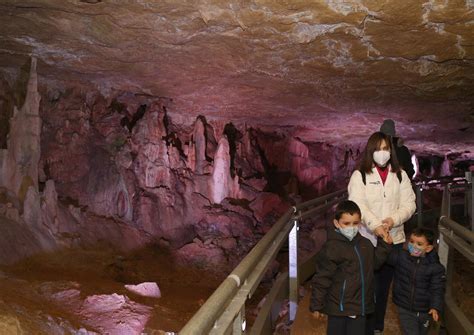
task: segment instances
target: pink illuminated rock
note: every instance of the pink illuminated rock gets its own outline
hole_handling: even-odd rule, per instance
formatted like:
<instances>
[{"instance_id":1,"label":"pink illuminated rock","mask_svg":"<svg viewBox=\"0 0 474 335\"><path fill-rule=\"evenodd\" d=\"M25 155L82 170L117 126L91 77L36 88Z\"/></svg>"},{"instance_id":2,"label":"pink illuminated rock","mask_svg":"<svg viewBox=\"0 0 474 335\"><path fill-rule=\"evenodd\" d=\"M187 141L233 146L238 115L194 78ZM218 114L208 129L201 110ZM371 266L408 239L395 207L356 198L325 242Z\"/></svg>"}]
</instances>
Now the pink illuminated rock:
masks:
<instances>
[{"instance_id":1,"label":"pink illuminated rock","mask_svg":"<svg viewBox=\"0 0 474 335\"><path fill-rule=\"evenodd\" d=\"M205 127L200 117L196 121L193 135L194 145L195 168L194 170L196 174L202 174L204 170L204 167L206 163L206 144L205 131Z\"/></svg>"},{"instance_id":2,"label":"pink illuminated rock","mask_svg":"<svg viewBox=\"0 0 474 335\"><path fill-rule=\"evenodd\" d=\"M250 207L253 211L255 216L258 221L262 222L267 215L271 213L283 213L282 206L282 201L278 195L271 193L263 192L258 195L256 199L250 203Z\"/></svg>"},{"instance_id":3,"label":"pink illuminated rock","mask_svg":"<svg viewBox=\"0 0 474 335\"><path fill-rule=\"evenodd\" d=\"M176 254L176 258L180 263L195 266L201 268L208 268L213 270L217 272L222 269L228 270L229 266L226 258L222 249L218 247L211 245L205 245L198 243L190 243L177 250Z\"/></svg>"},{"instance_id":4,"label":"pink illuminated rock","mask_svg":"<svg viewBox=\"0 0 474 335\"><path fill-rule=\"evenodd\" d=\"M148 189L163 187L171 188L173 181L171 170L170 158L166 141L163 139L166 135L166 130L163 121L164 115L162 111L151 108L145 112L142 119L137 122L132 134L132 152L137 156L134 162L134 172L138 180L141 187ZM180 160L175 158L173 163L179 167L184 167L184 163L180 162Z\"/></svg>"},{"instance_id":5,"label":"pink illuminated rock","mask_svg":"<svg viewBox=\"0 0 474 335\"><path fill-rule=\"evenodd\" d=\"M309 154L309 150L307 146L303 143L301 141L294 139L296 138L291 138L288 145L288 152L293 156L304 158L308 158Z\"/></svg>"},{"instance_id":6,"label":"pink illuminated rock","mask_svg":"<svg viewBox=\"0 0 474 335\"><path fill-rule=\"evenodd\" d=\"M155 282L145 282L137 285L125 285L125 288L134 293L142 296L156 298L160 298L161 296L161 292L158 286Z\"/></svg>"},{"instance_id":7,"label":"pink illuminated rock","mask_svg":"<svg viewBox=\"0 0 474 335\"><path fill-rule=\"evenodd\" d=\"M58 233L58 223L59 225L58 216L58 197L53 180L49 180L45 182L45 187L43 193L43 200L41 204L42 210L42 220L43 224L47 226L53 233Z\"/></svg>"},{"instance_id":8,"label":"pink illuminated rock","mask_svg":"<svg viewBox=\"0 0 474 335\"><path fill-rule=\"evenodd\" d=\"M12 220L15 222L19 222L20 220L20 215L18 209L14 207L13 206L11 203L7 203L5 207L6 207L5 210L4 215L6 219Z\"/></svg>"},{"instance_id":9,"label":"pink illuminated rock","mask_svg":"<svg viewBox=\"0 0 474 335\"><path fill-rule=\"evenodd\" d=\"M89 204L91 210L96 213L105 216L116 216L124 220L132 221L133 211L129 194L123 177L112 162L104 158L96 160L93 165L98 167L92 170L88 176L88 182L86 186L85 192L82 197L82 202Z\"/></svg>"},{"instance_id":10,"label":"pink illuminated rock","mask_svg":"<svg viewBox=\"0 0 474 335\"><path fill-rule=\"evenodd\" d=\"M26 196L24 200L23 218L26 223L33 227L39 227L42 222L42 216L41 211L40 198L37 190L31 185L26 193Z\"/></svg>"},{"instance_id":11,"label":"pink illuminated rock","mask_svg":"<svg viewBox=\"0 0 474 335\"><path fill-rule=\"evenodd\" d=\"M202 240L206 240L215 238L226 237L230 237L234 236L233 231L233 226L238 224L234 218L230 215L220 214L222 215L213 214L209 214L202 220L196 224L195 229L196 233Z\"/></svg>"},{"instance_id":12,"label":"pink illuminated rock","mask_svg":"<svg viewBox=\"0 0 474 335\"><path fill-rule=\"evenodd\" d=\"M196 159L195 146L193 142L194 141L190 141L189 145L184 145L184 153L186 156L186 165L191 171L195 171L196 163Z\"/></svg>"},{"instance_id":13,"label":"pink illuminated rock","mask_svg":"<svg viewBox=\"0 0 474 335\"><path fill-rule=\"evenodd\" d=\"M242 169L242 176L247 177L251 176L255 174L255 172L264 173L265 170L263 166L261 157L259 152L257 149L257 145L256 132L248 128L245 124L245 128L243 132L242 145L238 146L239 155L242 159L240 160L237 156L237 163L238 168Z\"/></svg>"},{"instance_id":14,"label":"pink illuminated rock","mask_svg":"<svg viewBox=\"0 0 474 335\"><path fill-rule=\"evenodd\" d=\"M254 189L259 192L263 191L264 187L267 185L267 181L265 179L261 178L257 179L258 178L250 178L252 179L247 179L243 182L246 184L250 186Z\"/></svg>"},{"instance_id":15,"label":"pink illuminated rock","mask_svg":"<svg viewBox=\"0 0 474 335\"><path fill-rule=\"evenodd\" d=\"M231 251L236 249L237 247L237 242L235 238L223 238L225 239L221 239L217 242L220 247L225 250Z\"/></svg>"},{"instance_id":16,"label":"pink illuminated rock","mask_svg":"<svg viewBox=\"0 0 474 335\"><path fill-rule=\"evenodd\" d=\"M225 198L231 194L234 190L235 185L233 180L230 174L230 164L229 145L227 140L224 136L219 140L219 145L216 154L214 158L214 165L212 173L211 187L211 191L212 199L214 203L219 203Z\"/></svg>"},{"instance_id":17,"label":"pink illuminated rock","mask_svg":"<svg viewBox=\"0 0 474 335\"><path fill-rule=\"evenodd\" d=\"M132 334L141 334L151 314L151 308L134 302L123 295L114 294L110 295L95 295L87 297L80 308L76 313L83 321L87 325L96 329L101 333L115 335Z\"/></svg>"},{"instance_id":18,"label":"pink illuminated rock","mask_svg":"<svg viewBox=\"0 0 474 335\"><path fill-rule=\"evenodd\" d=\"M24 222L21 218L13 218L19 220L14 220L8 219L8 211L7 213L7 217L0 215L0 264L13 264L25 258L43 251L52 251L56 246L56 242L52 235L47 230L40 226L33 226Z\"/></svg>"},{"instance_id":19,"label":"pink illuminated rock","mask_svg":"<svg viewBox=\"0 0 474 335\"><path fill-rule=\"evenodd\" d=\"M68 289L61 291L56 292L51 294L49 298L56 302L63 304L65 306L73 307L75 303L79 303L81 298L80 295L81 294L80 290L75 288L70 288L72 289Z\"/></svg>"},{"instance_id":20,"label":"pink illuminated rock","mask_svg":"<svg viewBox=\"0 0 474 335\"><path fill-rule=\"evenodd\" d=\"M38 191L38 165L40 157L40 138L42 121L39 115L39 106L41 98L38 92L38 88L36 68L37 63L36 58L32 58L30 71L25 100L23 105L19 110L14 106L13 116L10 121L10 131L8 135L7 145L7 149L0 149L0 185L5 187L17 194L23 201L29 187L33 186L36 191Z\"/></svg>"},{"instance_id":21,"label":"pink illuminated rock","mask_svg":"<svg viewBox=\"0 0 474 335\"><path fill-rule=\"evenodd\" d=\"M453 171L450 160L446 157L444 157L443 162L440 169L440 176L451 176L453 173Z\"/></svg>"},{"instance_id":22,"label":"pink illuminated rock","mask_svg":"<svg viewBox=\"0 0 474 335\"><path fill-rule=\"evenodd\" d=\"M83 324L96 330L101 334L128 335L141 334L145 327L145 325L151 314L151 308L132 301L125 296L114 293L109 295L92 295L83 299L77 283L66 282L62 284L52 282L42 283L40 290L41 294L47 299L55 303L69 313L73 315Z\"/></svg>"}]
</instances>

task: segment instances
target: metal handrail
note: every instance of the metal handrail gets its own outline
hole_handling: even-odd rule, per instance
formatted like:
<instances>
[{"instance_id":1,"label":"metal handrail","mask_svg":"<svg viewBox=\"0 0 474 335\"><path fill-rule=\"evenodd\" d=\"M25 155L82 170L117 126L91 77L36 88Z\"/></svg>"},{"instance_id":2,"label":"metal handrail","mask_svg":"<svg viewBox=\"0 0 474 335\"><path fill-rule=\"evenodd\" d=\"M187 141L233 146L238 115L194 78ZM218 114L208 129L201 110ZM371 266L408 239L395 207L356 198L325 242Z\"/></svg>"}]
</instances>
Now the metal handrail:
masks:
<instances>
[{"instance_id":1,"label":"metal handrail","mask_svg":"<svg viewBox=\"0 0 474 335\"><path fill-rule=\"evenodd\" d=\"M430 188L434 187L443 186L447 186L449 191L453 192L457 189L465 189L469 184L466 176L443 176L445 177L434 178L414 181L411 185L415 188L417 207L416 216L418 227L421 227L423 224L425 212L426 212L423 208L423 191Z\"/></svg>"},{"instance_id":2,"label":"metal handrail","mask_svg":"<svg viewBox=\"0 0 474 335\"><path fill-rule=\"evenodd\" d=\"M342 190L296 205L287 211L252 249L232 272L221 284L181 330L179 335L190 335L214 333L217 328L227 332L233 321L240 320L245 301L259 283L269 264L277 255L290 230L297 230L297 221L302 218L303 211L307 210L312 214L326 209L337 201L342 199L347 190ZM234 327L234 333L240 333L240 331Z\"/></svg>"},{"instance_id":3,"label":"metal handrail","mask_svg":"<svg viewBox=\"0 0 474 335\"><path fill-rule=\"evenodd\" d=\"M313 199L294 206L295 211L300 211L305 210L327 201L334 198L342 195L346 193L347 191L346 189L342 189L332 193Z\"/></svg>"},{"instance_id":4,"label":"metal handrail","mask_svg":"<svg viewBox=\"0 0 474 335\"><path fill-rule=\"evenodd\" d=\"M414 183L417 184L424 184L428 185L445 184L450 183L453 181L461 180L465 179L465 176L461 175L452 175L448 176L436 177L420 179L415 178Z\"/></svg>"},{"instance_id":5,"label":"metal handrail","mask_svg":"<svg viewBox=\"0 0 474 335\"><path fill-rule=\"evenodd\" d=\"M251 330L251 334L259 334L271 331L275 307L279 306L275 301L281 302L284 297L290 298L290 320L292 305L297 299L297 288L301 278L308 275L298 274L309 262L300 268L295 260L296 240L296 233L299 221L323 211L332 206L346 196L347 191L343 189L294 206L286 212L254 247L201 307L198 311L181 330L180 334L225 334L229 333L242 334L242 325L245 319L245 303L250 297L258 286L268 266L275 257L288 237L290 258L290 271L281 273L276 280L277 285L273 287L259 313L254 326ZM449 185L467 185L465 180L457 178L445 178L441 180L423 181L415 184L421 190L417 190L421 200L421 192L423 188L441 185L445 185L440 221L441 245L444 241L445 245L455 246L470 259L474 243L474 233L460 226L449 218L450 198ZM453 300L447 294L446 299L447 303ZM306 268L302 273L309 273ZM443 258L441 250L439 258ZM463 239L464 243L458 241Z\"/></svg>"},{"instance_id":6,"label":"metal handrail","mask_svg":"<svg viewBox=\"0 0 474 335\"><path fill-rule=\"evenodd\" d=\"M453 220L445 216L441 216L439 221L440 225L444 226L450 230L455 234L470 243L474 243L474 232L460 225L460 224Z\"/></svg>"},{"instance_id":7,"label":"metal handrail","mask_svg":"<svg viewBox=\"0 0 474 335\"><path fill-rule=\"evenodd\" d=\"M214 323L223 311L223 310L230 302L230 298L234 296L238 289L245 281L254 266L261 257L273 239L287 223L291 216L293 210L288 210L277 222L263 238L254 247L245 257L234 270L221 284L201 307L198 311L188 322L180 332L183 335L207 334L214 325Z\"/></svg>"},{"instance_id":8,"label":"metal handrail","mask_svg":"<svg viewBox=\"0 0 474 335\"><path fill-rule=\"evenodd\" d=\"M447 274L445 298L445 313L446 327L450 333L457 334L474 334L474 325L466 316L464 312L458 306L453 296L454 258L452 247L465 256L469 261L474 262L474 232L462 226L455 221L449 218L450 214L450 198L451 194L449 190L450 186L448 183L444 188L441 212L441 216L439 220L439 230L440 234L438 251L441 263L445 266ZM473 186L471 182L471 192L474 193Z\"/></svg>"}]
</instances>

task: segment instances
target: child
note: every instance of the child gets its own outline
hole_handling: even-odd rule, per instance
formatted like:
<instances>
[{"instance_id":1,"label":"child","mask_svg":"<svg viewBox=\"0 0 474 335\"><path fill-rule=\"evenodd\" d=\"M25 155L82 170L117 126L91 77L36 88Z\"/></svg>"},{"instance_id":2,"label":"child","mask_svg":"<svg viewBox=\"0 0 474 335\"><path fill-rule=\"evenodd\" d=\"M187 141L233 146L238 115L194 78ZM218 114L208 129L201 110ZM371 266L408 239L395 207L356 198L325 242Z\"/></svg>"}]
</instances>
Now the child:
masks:
<instances>
[{"instance_id":1,"label":"child","mask_svg":"<svg viewBox=\"0 0 474 335\"><path fill-rule=\"evenodd\" d=\"M440 263L437 253L433 249L433 245L435 238L434 232L425 228L417 228L411 233L408 245L408 250L400 249L393 251L387 262L395 267L395 274L393 290L393 302L397 305L403 334L418 335L427 334L431 319L437 322L443 306L445 282L445 273L444 268Z\"/></svg>"},{"instance_id":2,"label":"child","mask_svg":"<svg viewBox=\"0 0 474 335\"><path fill-rule=\"evenodd\" d=\"M361 217L361 211L355 202L347 200L338 204L333 222L335 229L329 229L327 241L317 256L316 265L316 273L313 278L310 310L317 319L323 318L326 313L328 318L327 334L342 335L346 334L357 335L364 335L366 326L366 315L374 312L374 270L384 263L391 249L391 239L389 234L385 234L383 241L380 237L376 249L369 240L358 233Z\"/></svg>"}]
</instances>

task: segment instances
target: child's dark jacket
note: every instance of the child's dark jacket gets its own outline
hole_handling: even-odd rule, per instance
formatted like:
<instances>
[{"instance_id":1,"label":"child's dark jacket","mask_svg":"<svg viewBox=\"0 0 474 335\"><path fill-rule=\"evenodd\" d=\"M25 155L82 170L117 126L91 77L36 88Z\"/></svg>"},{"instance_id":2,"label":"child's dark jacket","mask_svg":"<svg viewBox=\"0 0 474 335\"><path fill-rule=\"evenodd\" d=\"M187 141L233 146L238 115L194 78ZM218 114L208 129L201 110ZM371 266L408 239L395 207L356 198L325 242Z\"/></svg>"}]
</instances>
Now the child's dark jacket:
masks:
<instances>
[{"instance_id":1,"label":"child's dark jacket","mask_svg":"<svg viewBox=\"0 0 474 335\"><path fill-rule=\"evenodd\" d=\"M385 262L391 249L391 245L386 244L382 239L378 239L378 247L374 248L369 240L358 233L351 242L335 229L329 229L328 234L328 239L316 259L316 271L312 283L312 294L310 308L311 312L318 311L328 315L341 316L364 315L374 312L374 270L378 268Z\"/></svg>"},{"instance_id":2,"label":"child's dark jacket","mask_svg":"<svg viewBox=\"0 0 474 335\"><path fill-rule=\"evenodd\" d=\"M426 312L433 308L438 311L442 311L444 298L445 280L446 282L444 267L440 264L438 254L434 250L426 254L426 257L417 257L411 256L407 250L399 249L392 252L387 262L395 267L395 273L393 287L393 302L397 305L408 310L418 312Z\"/></svg>"}]
</instances>

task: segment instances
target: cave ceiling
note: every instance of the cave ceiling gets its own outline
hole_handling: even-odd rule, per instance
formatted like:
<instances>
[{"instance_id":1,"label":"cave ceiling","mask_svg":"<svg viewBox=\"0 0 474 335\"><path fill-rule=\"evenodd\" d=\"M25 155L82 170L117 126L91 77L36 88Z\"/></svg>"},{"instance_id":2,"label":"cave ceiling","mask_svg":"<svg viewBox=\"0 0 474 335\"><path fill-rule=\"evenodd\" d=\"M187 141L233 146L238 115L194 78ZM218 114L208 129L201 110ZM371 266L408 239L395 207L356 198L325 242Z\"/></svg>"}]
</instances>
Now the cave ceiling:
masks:
<instances>
[{"instance_id":1,"label":"cave ceiling","mask_svg":"<svg viewBox=\"0 0 474 335\"><path fill-rule=\"evenodd\" d=\"M16 78L31 56L37 57L40 85L59 89L70 86L97 88L106 96L120 90L143 95L173 98L170 112L175 118L201 115L230 121L299 127L300 138L338 140L338 136L366 138L368 132L377 129L382 119L388 117L395 119L402 135L416 142L423 138L434 143L433 137L441 138L449 145L473 146L474 97L474 0L391 1L375 0L278 1L274 0L236 1L182 1L51 0L21 1L0 0L0 72L7 78Z\"/></svg>"}]
</instances>

